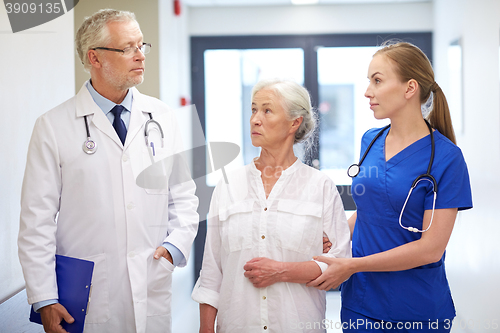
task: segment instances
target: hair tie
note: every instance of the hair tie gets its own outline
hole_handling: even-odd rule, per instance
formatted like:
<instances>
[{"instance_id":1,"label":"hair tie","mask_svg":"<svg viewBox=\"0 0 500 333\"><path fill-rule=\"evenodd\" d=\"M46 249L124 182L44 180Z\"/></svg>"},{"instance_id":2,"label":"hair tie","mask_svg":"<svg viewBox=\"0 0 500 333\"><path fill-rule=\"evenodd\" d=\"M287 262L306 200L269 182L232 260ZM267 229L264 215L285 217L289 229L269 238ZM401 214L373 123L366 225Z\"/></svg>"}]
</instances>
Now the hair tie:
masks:
<instances>
[{"instance_id":1,"label":"hair tie","mask_svg":"<svg viewBox=\"0 0 500 333\"><path fill-rule=\"evenodd\" d=\"M438 84L434 81L431 86L431 91L434 92L435 92L440 88Z\"/></svg>"}]
</instances>

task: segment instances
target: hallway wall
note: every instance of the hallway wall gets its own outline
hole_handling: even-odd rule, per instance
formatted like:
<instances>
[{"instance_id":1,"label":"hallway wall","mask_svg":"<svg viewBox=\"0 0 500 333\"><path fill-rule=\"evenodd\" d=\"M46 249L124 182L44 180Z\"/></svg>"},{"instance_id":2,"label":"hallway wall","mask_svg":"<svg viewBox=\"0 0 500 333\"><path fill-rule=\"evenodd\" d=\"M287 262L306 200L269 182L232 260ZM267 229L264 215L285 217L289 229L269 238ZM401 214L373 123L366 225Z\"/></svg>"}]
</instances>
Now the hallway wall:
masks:
<instances>
[{"instance_id":1,"label":"hallway wall","mask_svg":"<svg viewBox=\"0 0 500 333\"><path fill-rule=\"evenodd\" d=\"M74 71L75 65L73 59L73 16L72 12L37 27L16 33L12 33L5 6L1 5L0 10L0 43L3 47L0 57L2 65L2 72L0 80L0 112L2 119L0 126L0 184L0 303L25 287L17 254L17 238L19 227L20 199L22 181L25 167L28 145L36 118L74 95Z\"/></svg>"},{"instance_id":2,"label":"hallway wall","mask_svg":"<svg viewBox=\"0 0 500 333\"><path fill-rule=\"evenodd\" d=\"M463 55L463 133L457 133L458 144L462 149L469 168L473 193L474 209L459 214L447 251L447 267L448 277L457 310L457 316L454 327L463 328L465 332L483 332L495 327L500 328L500 289L498 283L500 276L500 244L498 240L500 229L498 213L500 178L498 170L500 163L500 84L499 61L500 25L500 2L495 0L434 0L434 43L436 80L447 94L450 87L448 68L447 49L448 45L457 39L461 40Z\"/></svg>"}]
</instances>

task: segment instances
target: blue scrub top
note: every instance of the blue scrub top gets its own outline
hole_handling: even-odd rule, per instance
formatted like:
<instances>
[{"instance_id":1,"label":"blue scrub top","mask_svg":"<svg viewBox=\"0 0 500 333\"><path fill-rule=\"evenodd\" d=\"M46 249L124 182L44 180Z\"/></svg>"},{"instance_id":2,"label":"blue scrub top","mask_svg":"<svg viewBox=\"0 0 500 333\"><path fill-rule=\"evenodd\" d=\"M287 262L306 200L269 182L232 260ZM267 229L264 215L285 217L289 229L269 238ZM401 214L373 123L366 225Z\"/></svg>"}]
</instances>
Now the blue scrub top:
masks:
<instances>
[{"instance_id":1,"label":"blue scrub top","mask_svg":"<svg viewBox=\"0 0 500 333\"><path fill-rule=\"evenodd\" d=\"M388 250L420 238L422 233L414 233L399 227L399 216L413 181L420 175L426 173L431 153L431 142L430 134L410 145L386 162L385 157L385 140L389 130L386 130L374 143L361 166L361 171L352 184L352 194L357 206L357 218L352 239L352 257L361 257ZM455 318L455 311L445 271L444 256L438 262L408 270L393 272L355 273L342 286L342 305L351 310L375 319L390 321L423 321ZM468 171L461 150L448 139L436 130L434 134L435 140L435 156L431 171L438 185L436 209L455 208L462 210L472 208L472 199ZM432 182L421 181L413 191L404 211L402 225L422 229L424 210L432 210L433 200ZM365 133L362 140L361 153L365 151L372 140L381 129L372 129Z\"/></svg>"}]
</instances>

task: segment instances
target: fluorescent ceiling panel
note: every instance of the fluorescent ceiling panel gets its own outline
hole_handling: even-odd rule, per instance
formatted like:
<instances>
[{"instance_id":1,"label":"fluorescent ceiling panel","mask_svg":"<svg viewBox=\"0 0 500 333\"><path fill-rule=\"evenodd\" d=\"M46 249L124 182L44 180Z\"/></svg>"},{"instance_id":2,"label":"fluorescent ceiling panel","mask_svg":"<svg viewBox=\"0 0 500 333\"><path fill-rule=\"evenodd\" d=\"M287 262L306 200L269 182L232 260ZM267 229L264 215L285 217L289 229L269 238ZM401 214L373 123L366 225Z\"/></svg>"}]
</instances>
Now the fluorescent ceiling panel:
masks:
<instances>
[{"instance_id":1,"label":"fluorescent ceiling panel","mask_svg":"<svg viewBox=\"0 0 500 333\"><path fill-rule=\"evenodd\" d=\"M206 7L229 6L257 6L274 5L292 5L291 0L181 0L185 4L189 6L198 7ZM331 5L338 4L361 4L392 3L399 3L422 2L432 2L432 0L319 0L319 4Z\"/></svg>"}]
</instances>

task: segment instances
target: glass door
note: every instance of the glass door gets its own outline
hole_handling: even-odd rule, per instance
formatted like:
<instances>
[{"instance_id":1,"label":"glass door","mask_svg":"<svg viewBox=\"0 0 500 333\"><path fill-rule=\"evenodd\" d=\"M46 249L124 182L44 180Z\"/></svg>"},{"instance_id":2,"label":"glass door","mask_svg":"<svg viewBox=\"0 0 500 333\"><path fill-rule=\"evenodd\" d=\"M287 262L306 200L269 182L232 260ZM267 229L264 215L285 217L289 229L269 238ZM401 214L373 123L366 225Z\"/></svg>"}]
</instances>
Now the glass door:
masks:
<instances>
[{"instance_id":1,"label":"glass door","mask_svg":"<svg viewBox=\"0 0 500 333\"><path fill-rule=\"evenodd\" d=\"M360 138L366 130L375 127L381 127L389 122L385 120L375 120L369 107L368 100L364 96L368 83L367 74L368 66L378 47L361 47L321 47L317 49L318 69L318 88L319 102L318 107L320 124L319 145L319 163L320 169L329 175L334 181L336 185L351 185L351 180L346 171L349 166L359 160L360 146Z\"/></svg>"}]
</instances>

